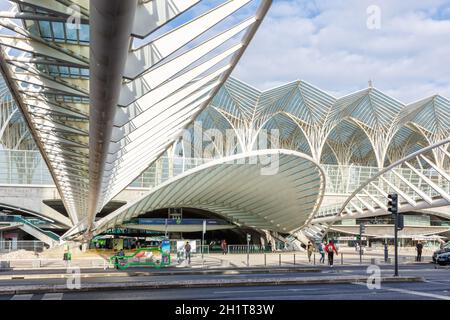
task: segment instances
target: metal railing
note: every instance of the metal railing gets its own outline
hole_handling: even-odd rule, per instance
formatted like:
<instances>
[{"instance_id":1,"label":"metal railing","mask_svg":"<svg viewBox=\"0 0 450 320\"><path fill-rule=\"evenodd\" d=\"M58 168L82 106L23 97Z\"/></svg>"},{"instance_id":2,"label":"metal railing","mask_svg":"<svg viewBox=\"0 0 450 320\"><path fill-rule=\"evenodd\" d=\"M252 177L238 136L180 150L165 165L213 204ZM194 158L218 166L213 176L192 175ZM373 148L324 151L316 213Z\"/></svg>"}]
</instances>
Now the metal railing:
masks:
<instances>
[{"instance_id":1,"label":"metal railing","mask_svg":"<svg viewBox=\"0 0 450 320\"><path fill-rule=\"evenodd\" d=\"M41 252L43 251L45 247L45 243L41 241L31 241L21 240L17 241L7 240L0 240L0 253L7 253L19 250L24 250L36 252Z\"/></svg>"}]
</instances>

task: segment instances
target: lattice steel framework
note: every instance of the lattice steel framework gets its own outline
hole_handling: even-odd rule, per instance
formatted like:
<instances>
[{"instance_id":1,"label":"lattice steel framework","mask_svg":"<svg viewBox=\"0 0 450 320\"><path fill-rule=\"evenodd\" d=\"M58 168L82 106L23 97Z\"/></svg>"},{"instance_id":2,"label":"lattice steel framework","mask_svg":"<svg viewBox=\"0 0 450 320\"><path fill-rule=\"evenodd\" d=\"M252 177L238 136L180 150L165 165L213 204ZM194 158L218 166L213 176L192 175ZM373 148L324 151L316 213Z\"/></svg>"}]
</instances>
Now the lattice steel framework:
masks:
<instances>
[{"instance_id":1,"label":"lattice steel framework","mask_svg":"<svg viewBox=\"0 0 450 320\"><path fill-rule=\"evenodd\" d=\"M438 151L444 155L443 161L450 161L450 152L445 148L450 142L450 138L447 138L417 151L393 163L366 180L357 188L351 194L344 203L328 210L320 210L311 221L310 225L297 233L301 238L302 234L314 239L321 239L335 222L344 219L351 219L387 215L387 197L389 193L397 193L399 197L399 212L407 212L426 208L441 207L450 205L450 173L440 167L437 160L431 156ZM417 164L426 164L430 169L425 172L413 164L414 159ZM449 213L446 218L450 218Z\"/></svg>"},{"instance_id":2,"label":"lattice steel framework","mask_svg":"<svg viewBox=\"0 0 450 320\"><path fill-rule=\"evenodd\" d=\"M188 124L206 105L229 75L253 36L271 4L271 0L236 0L222 1L213 8L206 1L194 0L89 0L12 0L14 5L10 11L0 13L1 70L10 89L50 170L73 224L82 224L90 230L97 212L162 154Z\"/></svg>"},{"instance_id":3,"label":"lattice steel framework","mask_svg":"<svg viewBox=\"0 0 450 320\"><path fill-rule=\"evenodd\" d=\"M373 87L350 94L340 98L336 98L304 81L297 81L265 91L261 91L237 79L230 78L221 89L198 119L202 124L204 130L211 128L223 131L229 129L235 130L240 150L252 150L257 148L258 135L262 129L279 129L280 145L284 148L305 152L321 163L334 163L342 165L356 164L383 167L417 150L450 136L450 100L438 95L409 104L402 103ZM450 165L441 149L433 149L433 155L439 167L448 169ZM226 154L231 151L224 148L217 153ZM446 144L443 149L449 149ZM196 148L203 147L197 144Z\"/></svg>"},{"instance_id":4,"label":"lattice steel framework","mask_svg":"<svg viewBox=\"0 0 450 320\"><path fill-rule=\"evenodd\" d=\"M23 118L19 109L13 99L8 88L0 74L0 145L3 149L26 150L32 150L36 148L35 144L31 136L26 123Z\"/></svg>"}]
</instances>

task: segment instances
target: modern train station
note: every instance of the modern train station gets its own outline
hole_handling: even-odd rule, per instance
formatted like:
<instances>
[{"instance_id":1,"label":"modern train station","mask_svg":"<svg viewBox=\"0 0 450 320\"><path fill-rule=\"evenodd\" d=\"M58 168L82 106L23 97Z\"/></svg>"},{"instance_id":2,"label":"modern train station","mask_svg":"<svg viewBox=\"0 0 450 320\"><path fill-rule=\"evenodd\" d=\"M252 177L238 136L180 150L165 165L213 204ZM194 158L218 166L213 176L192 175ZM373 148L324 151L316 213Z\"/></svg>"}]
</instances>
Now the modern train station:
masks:
<instances>
[{"instance_id":1,"label":"modern train station","mask_svg":"<svg viewBox=\"0 0 450 320\"><path fill-rule=\"evenodd\" d=\"M274 23L276 31L278 18L303 1L237 0L0 0L0 272L0 299L2 281L12 281L18 270L48 278L51 271L73 266L111 276L112 299L122 282L113 273L127 272L127 268L192 272L193 268L230 270L234 282L253 268L277 267L283 275L316 272L327 278L333 263L349 274L348 286L358 282L367 264L391 271L395 252L395 277L398 277L399 247L402 264L428 270L424 263L434 263L435 267L449 263L450 213L450 101L446 90L401 101L384 82L368 74L363 86L350 85L343 91L340 78L326 87L305 76L307 70L287 79L281 69L263 88L240 78L255 70L236 71L256 41L263 52L259 33L268 31L264 23ZM318 12L329 5L324 2L302 18L312 23L321 17ZM449 296L435 293L426 297L440 298ZM408 274L401 281L417 281ZM46 292L63 293L52 287ZM277 59L289 58L281 52ZM22 297L16 289L12 295Z\"/></svg>"},{"instance_id":2,"label":"modern train station","mask_svg":"<svg viewBox=\"0 0 450 320\"><path fill-rule=\"evenodd\" d=\"M449 205L450 197L448 136L450 131L450 100L437 94L411 103L400 102L369 83L366 89L337 97L301 79L264 91L229 76L267 11L270 1L233 1L226 2L187 21L183 11L188 11L200 1L174 1L174 7L159 6L157 1L117 1L117 11L99 1L78 1L79 12L73 13L73 25L64 22L73 8L56 1L12 1L12 11L3 13L1 43L1 128L0 173L1 243L5 246L18 248L28 240L38 241L39 245L48 248L72 242L94 245L93 239L129 238L136 240L161 236L177 239L201 239L205 220L207 243L226 239L229 244L245 244L246 234L251 234L254 245L275 244L300 249L310 240L320 241L326 234L344 238L358 234L358 224L366 223L369 242L383 242L392 238L392 220L386 210L386 194L393 192L400 194L400 211L405 214L405 227L400 236L406 244L423 237L433 243L447 240L450 234ZM151 16L154 9L162 11L160 16ZM178 14L186 19L179 23Z\"/></svg>"}]
</instances>

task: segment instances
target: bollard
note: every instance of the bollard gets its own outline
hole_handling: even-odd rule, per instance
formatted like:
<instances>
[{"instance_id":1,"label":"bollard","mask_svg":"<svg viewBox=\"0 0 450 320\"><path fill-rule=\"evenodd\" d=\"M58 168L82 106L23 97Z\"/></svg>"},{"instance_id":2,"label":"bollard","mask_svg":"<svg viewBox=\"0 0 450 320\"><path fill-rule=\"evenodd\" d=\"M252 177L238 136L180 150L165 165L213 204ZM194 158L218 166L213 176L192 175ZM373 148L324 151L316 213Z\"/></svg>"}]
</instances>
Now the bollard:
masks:
<instances>
[{"instance_id":1,"label":"bollard","mask_svg":"<svg viewBox=\"0 0 450 320\"><path fill-rule=\"evenodd\" d=\"M281 254L279 254L279 266L281 266Z\"/></svg>"},{"instance_id":2,"label":"bollard","mask_svg":"<svg viewBox=\"0 0 450 320\"><path fill-rule=\"evenodd\" d=\"M32 267L35 268L39 268L41 267L41 263L40 260L33 260L32 263Z\"/></svg>"},{"instance_id":3,"label":"bollard","mask_svg":"<svg viewBox=\"0 0 450 320\"><path fill-rule=\"evenodd\" d=\"M266 267L267 266L266 261L266 253L264 253L264 266Z\"/></svg>"},{"instance_id":4,"label":"bollard","mask_svg":"<svg viewBox=\"0 0 450 320\"><path fill-rule=\"evenodd\" d=\"M384 246L384 260L386 264L388 261L388 247L386 243Z\"/></svg>"},{"instance_id":5,"label":"bollard","mask_svg":"<svg viewBox=\"0 0 450 320\"><path fill-rule=\"evenodd\" d=\"M295 252L293 256L294 256L294 263L293 263L295 267L296 263L296 259Z\"/></svg>"},{"instance_id":6,"label":"bollard","mask_svg":"<svg viewBox=\"0 0 450 320\"><path fill-rule=\"evenodd\" d=\"M313 262L315 266L316 263L316 256L314 252L313 259L314 257Z\"/></svg>"},{"instance_id":7,"label":"bollard","mask_svg":"<svg viewBox=\"0 0 450 320\"><path fill-rule=\"evenodd\" d=\"M343 265L344 264L343 259L343 253L341 253L341 265Z\"/></svg>"}]
</instances>

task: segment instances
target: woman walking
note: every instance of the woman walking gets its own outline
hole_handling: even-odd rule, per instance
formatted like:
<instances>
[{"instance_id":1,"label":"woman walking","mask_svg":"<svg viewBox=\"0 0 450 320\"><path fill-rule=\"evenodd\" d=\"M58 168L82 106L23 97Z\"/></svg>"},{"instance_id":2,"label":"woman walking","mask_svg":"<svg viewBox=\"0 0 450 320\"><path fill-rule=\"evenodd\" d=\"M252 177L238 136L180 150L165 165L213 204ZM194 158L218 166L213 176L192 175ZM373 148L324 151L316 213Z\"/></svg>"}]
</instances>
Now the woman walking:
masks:
<instances>
[{"instance_id":1,"label":"woman walking","mask_svg":"<svg viewBox=\"0 0 450 320\"><path fill-rule=\"evenodd\" d=\"M334 255L335 252L337 256L338 254L338 252L331 239L328 244L325 248L326 253L327 251L328 256L328 260L330 267L333 267L333 263Z\"/></svg>"}]
</instances>

